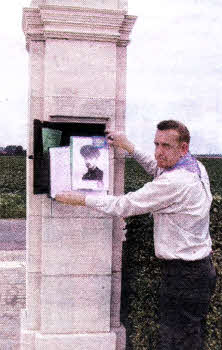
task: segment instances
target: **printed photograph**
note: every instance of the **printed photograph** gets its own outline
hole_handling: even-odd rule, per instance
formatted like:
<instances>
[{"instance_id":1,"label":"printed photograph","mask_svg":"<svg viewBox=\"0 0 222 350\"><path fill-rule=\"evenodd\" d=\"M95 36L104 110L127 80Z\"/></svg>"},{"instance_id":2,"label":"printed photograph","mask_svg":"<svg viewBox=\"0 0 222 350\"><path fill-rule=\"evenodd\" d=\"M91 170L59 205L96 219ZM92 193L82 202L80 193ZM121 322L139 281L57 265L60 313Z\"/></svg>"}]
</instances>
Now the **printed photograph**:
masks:
<instances>
[{"instance_id":1,"label":"printed photograph","mask_svg":"<svg viewBox=\"0 0 222 350\"><path fill-rule=\"evenodd\" d=\"M71 145L71 169L72 185L72 189L76 190L80 189L100 191L104 191L108 190L109 161L108 158L108 147L104 137L95 136L89 137L79 137L73 136L70 143Z\"/></svg>"}]
</instances>

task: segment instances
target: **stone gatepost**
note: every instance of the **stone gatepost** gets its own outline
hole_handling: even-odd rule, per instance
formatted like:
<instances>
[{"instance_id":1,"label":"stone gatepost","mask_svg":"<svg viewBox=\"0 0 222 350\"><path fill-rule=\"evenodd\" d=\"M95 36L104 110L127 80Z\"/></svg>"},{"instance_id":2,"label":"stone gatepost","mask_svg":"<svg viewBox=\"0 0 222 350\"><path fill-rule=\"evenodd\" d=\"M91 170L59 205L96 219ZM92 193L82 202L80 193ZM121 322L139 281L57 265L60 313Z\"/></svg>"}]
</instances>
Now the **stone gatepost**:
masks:
<instances>
[{"instance_id":1,"label":"stone gatepost","mask_svg":"<svg viewBox=\"0 0 222 350\"><path fill-rule=\"evenodd\" d=\"M125 131L126 62L127 46L136 17L127 15L127 0L33 0L29 8L24 8L23 26L30 58L29 123L29 140L27 166L27 264L26 309L22 311L21 350L121 350L125 349L125 330L120 321L121 267L123 232L123 221L118 218L112 218L87 208L63 205L48 198L46 163L41 154L41 126L52 126L56 124L74 133L79 130L104 130L108 128ZM123 194L124 172L123 153L110 150L109 160L110 182L109 194Z\"/></svg>"}]
</instances>

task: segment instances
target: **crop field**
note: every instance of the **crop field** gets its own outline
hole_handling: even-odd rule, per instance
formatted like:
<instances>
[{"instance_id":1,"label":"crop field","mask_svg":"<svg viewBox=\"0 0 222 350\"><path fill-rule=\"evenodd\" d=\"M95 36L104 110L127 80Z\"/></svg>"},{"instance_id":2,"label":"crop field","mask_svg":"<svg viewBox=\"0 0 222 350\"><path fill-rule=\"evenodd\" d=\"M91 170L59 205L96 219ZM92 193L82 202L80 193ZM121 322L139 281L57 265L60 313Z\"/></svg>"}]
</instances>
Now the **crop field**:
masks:
<instances>
[{"instance_id":1,"label":"crop field","mask_svg":"<svg viewBox=\"0 0 222 350\"><path fill-rule=\"evenodd\" d=\"M26 174L25 176L26 168L26 157L4 156L6 157L0 157L0 218L24 218L26 215Z\"/></svg>"}]
</instances>

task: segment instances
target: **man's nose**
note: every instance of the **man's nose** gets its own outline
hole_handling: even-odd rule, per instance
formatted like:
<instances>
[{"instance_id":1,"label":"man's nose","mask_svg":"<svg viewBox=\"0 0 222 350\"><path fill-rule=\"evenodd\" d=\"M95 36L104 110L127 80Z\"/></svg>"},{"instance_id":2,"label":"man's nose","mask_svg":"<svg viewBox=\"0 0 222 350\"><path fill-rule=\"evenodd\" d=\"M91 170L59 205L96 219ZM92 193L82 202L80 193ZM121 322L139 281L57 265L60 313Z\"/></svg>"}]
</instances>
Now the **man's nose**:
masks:
<instances>
[{"instance_id":1,"label":"man's nose","mask_svg":"<svg viewBox=\"0 0 222 350\"><path fill-rule=\"evenodd\" d=\"M161 146L156 146L155 153L158 157L159 156L163 154L163 150Z\"/></svg>"}]
</instances>

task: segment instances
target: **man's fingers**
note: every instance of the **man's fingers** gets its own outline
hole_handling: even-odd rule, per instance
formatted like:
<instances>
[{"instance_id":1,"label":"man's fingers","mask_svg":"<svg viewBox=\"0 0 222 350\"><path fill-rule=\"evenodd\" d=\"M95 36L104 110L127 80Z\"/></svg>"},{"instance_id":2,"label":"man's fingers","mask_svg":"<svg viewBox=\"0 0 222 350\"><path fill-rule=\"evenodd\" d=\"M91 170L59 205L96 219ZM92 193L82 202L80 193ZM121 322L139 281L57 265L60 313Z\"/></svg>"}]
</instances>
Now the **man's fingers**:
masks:
<instances>
[{"instance_id":1,"label":"man's fingers","mask_svg":"<svg viewBox=\"0 0 222 350\"><path fill-rule=\"evenodd\" d=\"M106 130L105 133L107 139L113 141L114 138L113 135L114 132L110 131L111 130Z\"/></svg>"}]
</instances>

